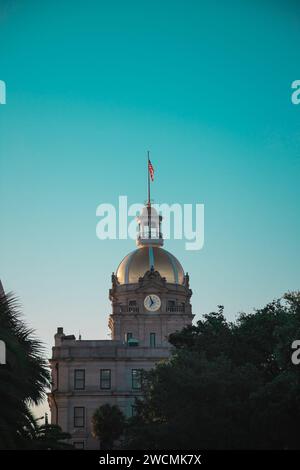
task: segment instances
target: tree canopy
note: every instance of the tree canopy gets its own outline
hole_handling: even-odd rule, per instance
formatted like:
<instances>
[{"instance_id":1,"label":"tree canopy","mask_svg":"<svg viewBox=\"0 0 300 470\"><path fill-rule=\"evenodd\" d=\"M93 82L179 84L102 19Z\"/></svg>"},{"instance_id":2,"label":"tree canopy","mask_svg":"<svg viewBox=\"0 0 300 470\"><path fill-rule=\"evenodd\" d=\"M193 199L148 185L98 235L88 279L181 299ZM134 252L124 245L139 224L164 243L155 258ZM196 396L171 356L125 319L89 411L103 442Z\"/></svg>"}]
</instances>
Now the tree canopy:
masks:
<instances>
[{"instance_id":1,"label":"tree canopy","mask_svg":"<svg viewBox=\"0 0 300 470\"><path fill-rule=\"evenodd\" d=\"M159 364L149 372L144 374L143 386L144 398L136 401L136 416L130 420L125 434L124 447L133 449L300 449L300 441L298 429L300 418L300 366L293 365L291 358L293 341L300 338L300 292L294 292L274 301L250 314L241 314L235 322L227 322L221 305L216 312L208 313L197 323L171 335L169 339L173 347L171 358Z\"/></svg>"},{"instance_id":2,"label":"tree canopy","mask_svg":"<svg viewBox=\"0 0 300 470\"><path fill-rule=\"evenodd\" d=\"M104 404L104 405L98 407L92 416L93 435L99 439L101 445L101 449L112 449L115 441L123 434L124 429L126 420L124 415L117 405Z\"/></svg>"},{"instance_id":3,"label":"tree canopy","mask_svg":"<svg viewBox=\"0 0 300 470\"><path fill-rule=\"evenodd\" d=\"M0 338L5 342L6 350L6 364L0 365L0 448L11 449L22 447L23 441L34 436L36 428L36 423L30 411L30 405L41 403L45 398L46 389L50 386L50 376L47 361L44 357L42 344L35 336L33 330L27 327L22 319L17 301L12 295L0 294Z\"/></svg>"}]
</instances>

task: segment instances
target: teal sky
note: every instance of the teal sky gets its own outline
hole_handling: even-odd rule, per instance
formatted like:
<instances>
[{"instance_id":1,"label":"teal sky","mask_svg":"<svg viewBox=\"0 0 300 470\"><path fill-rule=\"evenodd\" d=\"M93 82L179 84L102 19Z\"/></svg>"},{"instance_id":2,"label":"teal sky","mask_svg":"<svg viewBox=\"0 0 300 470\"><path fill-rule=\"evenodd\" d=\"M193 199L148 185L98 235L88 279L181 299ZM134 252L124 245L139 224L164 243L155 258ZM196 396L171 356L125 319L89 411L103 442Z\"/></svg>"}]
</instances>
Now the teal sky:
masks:
<instances>
[{"instance_id":1,"label":"teal sky","mask_svg":"<svg viewBox=\"0 0 300 470\"><path fill-rule=\"evenodd\" d=\"M108 338L107 318L110 311L108 296L111 274L125 254L135 248L132 241L101 241L96 238L96 206L102 202L117 203L119 195L128 195L129 203L143 202L146 197L145 150L150 149L156 173L152 189L155 202L205 203L205 247L199 252L185 251L183 241L170 241L164 246L177 256L190 276L194 294L192 300L196 318L224 303L227 318L234 319L237 312L258 307L287 291L299 288L300 268L299 250L300 230L299 204L300 142L300 106L291 105L291 82L300 78L300 3L295 1L125 1L0 1L0 78L7 84L7 104L0 107L0 140L1 278L6 290L13 291L20 297L26 319L49 349L57 326L63 326L68 334L81 332L84 338Z\"/></svg>"}]
</instances>

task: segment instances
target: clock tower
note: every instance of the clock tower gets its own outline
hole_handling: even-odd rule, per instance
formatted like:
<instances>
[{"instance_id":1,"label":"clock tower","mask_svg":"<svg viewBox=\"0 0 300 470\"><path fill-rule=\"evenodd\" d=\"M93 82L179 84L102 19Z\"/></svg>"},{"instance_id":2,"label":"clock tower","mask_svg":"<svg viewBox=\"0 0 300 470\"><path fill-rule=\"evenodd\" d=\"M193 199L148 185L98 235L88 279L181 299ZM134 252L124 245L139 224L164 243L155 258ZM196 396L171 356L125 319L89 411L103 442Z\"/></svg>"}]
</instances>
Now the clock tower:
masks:
<instances>
[{"instance_id":1,"label":"clock tower","mask_svg":"<svg viewBox=\"0 0 300 470\"><path fill-rule=\"evenodd\" d=\"M126 342L131 346L153 347L161 347L168 346L168 335L180 330L185 326L192 323L193 316L190 301L192 293L189 287L189 277L175 256L163 249L163 239L161 231L161 225L162 217L158 215L156 210L149 203L142 211L141 215L137 218L138 226L137 249L125 256L112 276L112 287L109 294L112 305L112 312L109 318L109 324L112 339Z\"/></svg>"},{"instance_id":2,"label":"clock tower","mask_svg":"<svg viewBox=\"0 0 300 470\"><path fill-rule=\"evenodd\" d=\"M135 412L136 398L143 396L141 370L150 370L158 363L170 357L169 335L192 323L193 316L190 301L192 293L189 286L189 277L175 256L164 249L161 231L161 218L148 202L137 219L138 227L137 248L126 256L121 262L112 277L112 285L109 292L112 308L109 318L109 327L111 331L111 339L76 339L75 334L65 334L63 327L58 327L55 336L55 341L50 362L52 373L52 389L48 396L51 412L51 423L60 425L63 431L70 434L70 441L77 449L99 449L99 442L92 434L92 420L96 409L103 404L117 405L126 416L132 416Z\"/></svg>"}]
</instances>

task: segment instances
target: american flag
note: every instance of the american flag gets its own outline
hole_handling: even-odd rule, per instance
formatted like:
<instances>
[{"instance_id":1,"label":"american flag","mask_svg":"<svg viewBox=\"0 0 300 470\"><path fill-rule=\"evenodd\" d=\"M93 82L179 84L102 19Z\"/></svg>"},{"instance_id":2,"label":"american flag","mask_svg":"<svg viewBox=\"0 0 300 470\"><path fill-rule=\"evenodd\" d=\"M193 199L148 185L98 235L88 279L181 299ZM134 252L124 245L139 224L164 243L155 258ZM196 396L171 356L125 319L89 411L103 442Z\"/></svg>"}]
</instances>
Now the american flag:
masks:
<instances>
[{"instance_id":1,"label":"american flag","mask_svg":"<svg viewBox=\"0 0 300 470\"><path fill-rule=\"evenodd\" d=\"M148 168L150 176L152 183L154 180L154 168L149 158L148 160Z\"/></svg>"}]
</instances>

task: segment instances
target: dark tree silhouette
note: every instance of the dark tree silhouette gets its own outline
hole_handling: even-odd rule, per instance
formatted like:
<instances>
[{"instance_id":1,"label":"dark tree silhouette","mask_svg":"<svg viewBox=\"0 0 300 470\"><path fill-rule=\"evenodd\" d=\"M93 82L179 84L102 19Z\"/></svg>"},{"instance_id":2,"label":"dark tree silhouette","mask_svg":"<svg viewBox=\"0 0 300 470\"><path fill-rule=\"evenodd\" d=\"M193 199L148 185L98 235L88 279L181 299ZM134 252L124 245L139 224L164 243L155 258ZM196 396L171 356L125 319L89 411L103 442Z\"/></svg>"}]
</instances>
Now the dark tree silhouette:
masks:
<instances>
[{"instance_id":1,"label":"dark tree silhouette","mask_svg":"<svg viewBox=\"0 0 300 470\"><path fill-rule=\"evenodd\" d=\"M34 438L37 429L35 421L30 410L30 405L41 403L45 396L46 388L50 386L50 376L46 360L43 356L43 349L41 343L35 337L32 330L26 326L21 317L16 299L11 295L0 295L0 339L4 341L6 346L6 364L0 366L0 449L14 449L26 446L25 440Z\"/></svg>"},{"instance_id":2,"label":"dark tree silhouette","mask_svg":"<svg viewBox=\"0 0 300 470\"><path fill-rule=\"evenodd\" d=\"M93 435L99 439L101 447L101 449L112 449L115 441L120 438L123 433L125 425L126 420L124 415L119 408L115 405L104 404L97 409L94 414L92 419L93 431Z\"/></svg>"},{"instance_id":3,"label":"dark tree silhouette","mask_svg":"<svg viewBox=\"0 0 300 470\"><path fill-rule=\"evenodd\" d=\"M37 429L36 433L32 441L28 443L28 448L31 448L35 450L67 450L74 449L73 445L66 442L66 440L71 438L70 434L63 432L59 425L54 425L50 424L46 424L41 426Z\"/></svg>"},{"instance_id":4,"label":"dark tree silhouette","mask_svg":"<svg viewBox=\"0 0 300 470\"><path fill-rule=\"evenodd\" d=\"M144 375L144 399L136 402L136 416L130 420L125 433L124 448L133 449L300 449L300 439L298 429L300 418L300 366L294 366L291 360L292 351L291 346L293 341L300 338L300 292L288 294L251 314L242 314L235 323L228 323L223 314L223 306L217 311L204 316L198 323L170 336L170 341L174 348L171 358Z\"/></svg>"}]
</instances>

